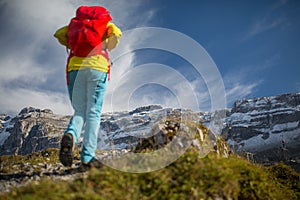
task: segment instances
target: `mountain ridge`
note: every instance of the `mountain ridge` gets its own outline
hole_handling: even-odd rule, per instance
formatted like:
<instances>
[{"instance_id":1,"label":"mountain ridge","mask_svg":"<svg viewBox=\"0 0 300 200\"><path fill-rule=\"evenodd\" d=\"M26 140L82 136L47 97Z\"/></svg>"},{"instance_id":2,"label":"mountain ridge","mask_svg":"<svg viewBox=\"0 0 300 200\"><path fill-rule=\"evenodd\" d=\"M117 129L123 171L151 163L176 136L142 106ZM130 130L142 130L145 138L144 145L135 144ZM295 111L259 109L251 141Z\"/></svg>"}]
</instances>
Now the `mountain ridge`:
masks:
<instances>
[{"instance_id":1,"label":"mountain ridge","mask_svg":"<svg viewBox=\"0 0 300 200\"><path fill-rule=\"evenodd\" d=\"M253 158L259 162L265 163L283 161L292 161L296 164L300 162L299 148L300 140L300 93L291 93L276 96L237 100L231 109L226 109L214 112L196 112L185 109L164 108L158 105L151 105L138 108L131 111L108 113L103 113L101 120L101 129L99 132L99 149L129 149L136 145L141 139L147 137L156 122L175 113L187 116L198 123L209 126L213 119L219 117L216 124L221 131L217 134L221 135L226 140L233 151L241 153L246 152L253 154ZM49 148L59 148L59 142L63 132L71 116L57 115L48 109L41 110L36 108L29 107L21 110L19 114L14 117L10 117L4 114L0 115L1 124L0 129L0 155L23 155Z\"/></svg>"},{"instance_id":2,"label":"mountain ridge","mask_svg":"<svg viewBox=\"0 0 300 200\"><path fill-rule=\"evenodd\" d=\"M195 112L183 109L163 108L157 105L144 106L131 111L111 113L104 113L101 120L102 127L99 133L99 149L96 156L105 166L86 172L80 171L80 160L79 143L75 151L75 160L71 168L64 168L58 159L59 143L63 132L71 116L56 115L49 109L23 108L18 115L12 118L4 114L0 115L0 153L4 153L0 158L0 198L13 199L26 197L31 198L47 198L51 199L74 198L88 199L92 198L107 199L148 199L154 198L167 199L172 198L201 199L296 199L300 196L299 185L299 174L287 166L278 162L283 162L298 170L298 151L292 152L292 140L295 150L299 150L298 145L298 119L299 105L297 100L294 105L289 105L290 99L299 98L300 93L269 98L276 99L277 103L269 104L263 99L244 99L236 103L234 109L224 109L213 113L205 112ZM128 163L147 168L151 166L142 159L136 157L120 164L114 159L126 156L129 152L140 154L167 148L170 143L175 143L174 147L169 149L171 154L174 148L189 147L178 159L162 168L146 173L127 173L121 172ZM249 149L246 142L254 138L261 142L273 138L275 146L270 147L271 153L263 151L256 152ZM272 134L278 135L290 132L294 131L291 138L283 146L281 137L274 139ZM211 126L210 122L213 122L211 127L218 126L222 131L218 135L205 126ZM154 157L154 163L166 161L166 154L162 157ZM270 132L263 134L255 129L267 127ZM288 155L274 157L272 152L284 152ZM279 124L288 124L290 128L283 128ZM108 161L113 161L116 165L112 167ZM264 167L256 162L272 166ZM122 165L122 169L116 168ZM264 156L268 157L267 161Z\"/></svg>"}]
</instances>

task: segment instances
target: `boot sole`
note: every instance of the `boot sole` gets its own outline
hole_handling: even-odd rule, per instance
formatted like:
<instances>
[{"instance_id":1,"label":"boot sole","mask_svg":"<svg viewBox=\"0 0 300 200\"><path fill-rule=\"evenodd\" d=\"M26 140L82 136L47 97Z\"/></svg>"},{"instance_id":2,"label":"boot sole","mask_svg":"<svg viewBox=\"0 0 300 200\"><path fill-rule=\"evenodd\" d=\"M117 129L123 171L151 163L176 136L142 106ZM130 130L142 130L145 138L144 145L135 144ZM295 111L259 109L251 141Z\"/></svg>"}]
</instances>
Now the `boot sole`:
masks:
<instances>
[{"instance_id":1,"label":"boot sole","mask_svg":"<svg viewBox=\"0 0 300 200\"><path fill-rule=\"evenodd\" d=\"M73 152L73 136L70 134L64 134L62 138L61 145L60 154L59 152L59 157L60 161L64 166L69 167L72 165L74 157Z\"/></svg>"}]
</instances>

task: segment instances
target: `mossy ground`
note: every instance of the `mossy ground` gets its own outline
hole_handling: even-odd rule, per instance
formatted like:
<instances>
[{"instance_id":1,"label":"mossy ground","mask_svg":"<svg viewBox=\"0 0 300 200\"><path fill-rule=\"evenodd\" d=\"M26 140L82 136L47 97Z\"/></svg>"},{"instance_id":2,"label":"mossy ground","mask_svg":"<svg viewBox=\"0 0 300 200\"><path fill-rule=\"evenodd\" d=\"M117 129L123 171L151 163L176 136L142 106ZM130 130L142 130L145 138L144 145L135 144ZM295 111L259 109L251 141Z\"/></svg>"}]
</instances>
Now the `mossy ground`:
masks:
<instances>
[{"instance_id":1,"label":"mossy ground","mask_svg":"<svg viewBox=\"0 0 300 200\"><path fill-rule=\"evenodd\" d=\"M0 174L10 174L25 170L29 167L35 165L44 163L47 164L51 164L59 162L58 154L59 150L54 148L52 149L48 149L41 152L34 152L34 153L22 156L23 155L4 156L0 156ZM80 157L80 153L77 149L74 153L74 159L79 161Z\"/></svg>"},{"instance_id":2,"label":"mossy ground","mask_svg":"<svg viewBox=\"0 0 300 200\"><path fill-rule=\"evenodd\" d=\"M53 181L49 178L43 178L40 182L35 182L25 187L14 188L12 192L0 195L0 199L102 199L126 199L130 200L135 199L198 199L214 199L218 197L225 199L296 199L300 199L300 175L290 168L282 164L278 164L267 168L260 165L255 165L240 157L232 155L228 158L221 158L212 153L204 158L200 158L198 153L195 149L190 149L176 161L167 167L154 172L144 173L126 173L115 170L105 166L100 169L93 169L89 172L87 177L77 179L71 182L63 181ZM40 156L38 160L35 156L27 157L15 157L14 163L22 163L24 158L28 163L45 162L58 162L57 155L54 150L48 161L44 159L48 157ZM11 163L7 161L4 165L10 165Z\"/></svg>"}]
</instances>

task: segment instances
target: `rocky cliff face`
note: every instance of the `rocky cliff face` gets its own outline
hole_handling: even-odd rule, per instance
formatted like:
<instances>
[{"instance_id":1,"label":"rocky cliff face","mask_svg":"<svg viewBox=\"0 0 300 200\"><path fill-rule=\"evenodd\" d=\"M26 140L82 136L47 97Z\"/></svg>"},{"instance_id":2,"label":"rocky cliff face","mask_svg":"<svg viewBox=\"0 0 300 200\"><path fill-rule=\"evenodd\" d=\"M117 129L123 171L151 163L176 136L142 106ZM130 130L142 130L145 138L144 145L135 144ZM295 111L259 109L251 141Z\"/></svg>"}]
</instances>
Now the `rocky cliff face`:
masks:
<instances>
[{"instance_id":1,"label":"rocky cliff face","mask_svg":"<svg viewBox=\"0 0 300 200\"><path fill-rule=\"evenodd\" d=\"M66 116L62 116L56 115L50 110L43 110L32 108L24 108L16 117L12 118L3 114L1 118L0 146L0 155L23 155L35 152L44 150L48 148L55 148L59 147L59 142L62 134L70 118L71 117Z\"/></svg>"},{"instance_id":2,"label":"rocky cliff face","mask_svg":"<svg viewBox=\"0 0 300 200\"><path fill-rule=\"evenodd\" d=\"M212 124L218 126L221 134L229 144L232 149L237 152L248 152L256 161L265 162L283 160L292 160L300 163L300 93L296 94L286 94L272 97L268 97L249 99L244 99L236 101L231 110L225 110L212 113L195 112L188 110L165 108L155 105L142 107L132 111L109 113L103 113L101 121L101 129L99 133L99 149L132 149L142 141L159 133L154 141L159 145L165 141L167 137L163 136L163 131L167 118L178 116L188 116L189 120L201 124L207 125L217 116L222 116L225 112L226 118L218 120L218 124ZM58 148L61 137L69 121L70 116L62 116L53 114L51 110L43 110L32 108L24 108L16 117L12 118L4 114L0 115L0 155L8 155L17 154L22 155L37 151L41 151L50 148ZM218 142L218 138L212 133L210 137L213 138L213 146L217 146ZM202 133L199 134L200 139L204 137ZM186 126L182 124L178 128L182 128Z\"/></svg>"},{"instance_id":3,"label":"rocky cliff face","mask_svg":"<svg viewBox=\"0 0 300 200\"><path fill-rule=\"evenodd\" d=\"M101 124L101 128L99 132L98 144L98 148L104 150L120 150L125 149L130 150L134 150L138 144L144 144L146 140L150 141L150 137L153 144L153 150L165 145L175 138L176 144L184 145L184 136L174 137L176 131L180 130L188 135L195 134L192 136L200 138L200 142L204 142L205 134L195 126L190 128L190 123L198 124L202 121L201 114L193 112L189 110L174 109L168 108L164 109L160 106L152 105L138 108L132 111L111 113L106 113L102 115ZM11 118L3 114L1 118L0 147L0 155L23 155L44 150L50 148L59 148L62 135L70 120L70 116L64 116L56 115L50 110L43 110L32 108L24 108L16 117ZM206 134L209 139L209 150L214 150L223 155L226 156L228 150L226 145L220 142L218 136L210 131ZM194 145L198 148L202 147L194 140ZM81 145L82 137L78 144ZM171 121L176 119L176 122Z\"/></svg>"},{"instance_id":4,"label":"rocky cliff face","mask_svg":"<svg viewBox=\"0 0 300 200\"><path fill-rule=\"evenodd\" d=\"M245 151L253 154L256 160L263 162L269 162L281 160L290 160L297 161L300 157L300 93L294 94L285 94L277 96L239 100L235 102L233 107L225 120L226 124L222 132L222 134L233 149L239 152Z\"/></svg>"}]
</instances>

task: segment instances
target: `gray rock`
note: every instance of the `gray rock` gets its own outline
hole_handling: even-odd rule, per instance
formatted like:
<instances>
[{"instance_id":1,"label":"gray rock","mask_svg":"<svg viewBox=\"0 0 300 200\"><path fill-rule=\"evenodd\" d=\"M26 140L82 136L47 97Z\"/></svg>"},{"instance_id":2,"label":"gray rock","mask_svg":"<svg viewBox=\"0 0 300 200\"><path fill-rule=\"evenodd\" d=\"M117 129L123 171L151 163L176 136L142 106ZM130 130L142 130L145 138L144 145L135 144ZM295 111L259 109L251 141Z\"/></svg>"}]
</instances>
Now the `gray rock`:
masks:
<instances>
[{"instance_id":1,"label":"gray rock","mask_svg":"<svg viewBox=\"0 0 300 200\"><path fill-rule=\"evenodd\" d=\"M271 97L267 97L237 100L226 119L226 125L222 131L222 135L229 143L232 148L236 151L253 153L256 160L262 162L265 160L269 162L272 161L274 162L288 160L297 160L300 156L300 93L294 94L285 94ZM287 156L283 156L284 153Z\"/></svg>"},{"instance_id":2,"label":"gray rock","mask_svg":"<svg viewBox=\"0 0 300 200\"><path fill-rule=\"evenodd\" d=\"M23 155L44 150L50 148L58 148L60 143L59 142L68 122L70 118L65 116L54 115L52 111L48 110L42 110L29 107L21 110L19 114L11 120L9 128L6 128L6 132L10 134L4 142L0 147L0 155Z\"/></svg>"}]
</instances>

